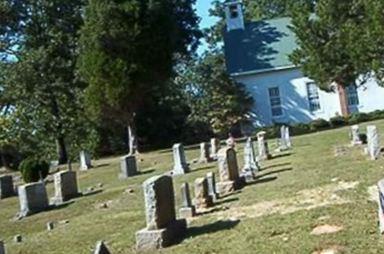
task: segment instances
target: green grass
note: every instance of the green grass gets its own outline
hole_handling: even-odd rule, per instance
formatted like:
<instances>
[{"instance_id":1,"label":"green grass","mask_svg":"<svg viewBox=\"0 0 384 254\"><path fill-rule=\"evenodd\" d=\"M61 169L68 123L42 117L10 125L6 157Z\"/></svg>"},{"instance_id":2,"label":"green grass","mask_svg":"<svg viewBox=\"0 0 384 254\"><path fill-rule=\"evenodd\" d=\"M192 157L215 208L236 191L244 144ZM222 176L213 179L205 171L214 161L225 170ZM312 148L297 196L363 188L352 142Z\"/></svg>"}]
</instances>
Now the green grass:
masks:
<instances>
[{"instance_id":1,"label":"green grass","mask_svg":"<svg viewBox=\"0 0 384 254\"><path fill-rule=\"evenodd\" d=\"M259 181L226 198L218 203L214 212L200 216L189 223L188 235L180 244L158 251L160 253L309 253L335 245L343 246L345 253L382 253L384 249L384 242L378 232L377 219L377 204L368 200L367 188L375 184L384 176L383 159L372 161L362 154L362 148L356 147L352 148L348 147L345 156L334 157L334 146L348 146L348 128L342 128L293 138L294 148L291 153L274 154L280 156L262 164ZM0 201L0 238L5 240L9 254L18 253L28 254L37 253L90 253L98 240L104 239L113 253L135 253L135 232L145 227L145 220L142 188L141 183L151 176L165 172L172 168L172 153L168 150L140 154L139 167L143 174L127 180L118 180L119 158L111 158L95 161L96 167L88 172L78 172L79 184L82 190L103 182L103 192L93 195L79 198L66 207L37 214L16 222L11 220L19 209L17 197ZM357 188L336 192L339 196L352 202L343 204L326 206L308 210L304 208L295 212L286 214L276 213L257 217L228 214L238 208L247 207L269 201L274 202L281 202L299 197L298 192L335 184L340 181L350 182L359 181ZM217 163L213 162L205 165L191 164L192 172L184 176L175 177L174 183L177 202L179 204L179 190L182 182L188 181L192 187L194 179L211 171L217 172ZM321 223L318 218L327 216L323 223L340 225L345 228L338 233L318 236L309 235L313 228ZM70 223L57 225L53 231L46 231L46 223L50 221L57 222L68 219ZM198 157L198 148L185 151L189 161ZM24 241L19 244L13 243L13 236L17 234L22 234ZM113 201L108 209L96 208L99 203ZM242 144L238 144L238 160L241 168L242 164ZM384 137L384 121L374 122ZM48 184L47 188L51 197L53 192L53 184ZM133 194L123 192L128 188L135 189ZM362 131L367 124L361 124ZM275 141L271 140L272 149ZM220 214L227 215L220 218Z\"/></svg>"}]
</instances>

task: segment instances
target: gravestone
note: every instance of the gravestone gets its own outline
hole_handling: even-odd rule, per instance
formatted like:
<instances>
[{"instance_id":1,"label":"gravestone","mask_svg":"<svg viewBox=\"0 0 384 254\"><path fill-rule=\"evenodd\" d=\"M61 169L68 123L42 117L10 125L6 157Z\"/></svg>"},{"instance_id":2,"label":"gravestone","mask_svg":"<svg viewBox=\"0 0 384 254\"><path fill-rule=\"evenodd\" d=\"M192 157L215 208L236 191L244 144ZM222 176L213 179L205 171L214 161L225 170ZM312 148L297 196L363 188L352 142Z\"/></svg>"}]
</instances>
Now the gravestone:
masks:
<instances>
[{"instance_id":1,"label":"gravestone","mask_svg":"<svg viewBox=\"0 0 384 254\"><path fill-rule=\"evenodd\" d=\"M375 160L379 158L381 148L380 146L379 135L376 126L370 125L368 126L367 127L368 146L368 154L372 160Z\"/></svg>"},{"instance_id":2,"label":"gravestone","mask_svg":"<svg viewBox=\"0 0 384 254\"><path fill-rule=\"evenodd\" d=\"M290 131L288 126L285 126L285 131L284 135L285 134L284 138L286 143L286 145L288 148L289 149L293 148L292 147L292 144L290 135Z\"/></svg>"},{"instance_id":3,"label":"gravestone","mask_svg":"<svg viewBox=\"0 0 384 254\"><path fill-rule=\"evenodd\" d=\"M353 125L352 127L351 125L351 130L350 134L351 138L351 145L353 146L360 145L362 144L362 140L361 142L360 138L359 125Z\"/></svg>"},{"instance_id":4,"label":"gravestone","mask_svg":"<svg viewBox=\"0 0 384 254\"><path fill-rule=\"evenodd\" d=\"M80 154L80 170L85 171L91 169L92 167L90 156L88 152L86 151L81 151Z\"/></svg>"},{"instance_id":5,"label":"gravestone","mask_svg":"<svg viewBox=\"0 0 384 254\"><path fill-rule=\"evenodd\" d=\"M189 172L189 167L186 161L186 159L183 145L181 144L175 144L173 147L173 157L174 161L173 174L175 175L179 175L184 174Z\"/></svg>"},{"instance_id":6,"label":"gravestone","mask_svg":"<svg viewBox=\"0 0 384 254\"><path fill-rule=\"evenodd\" d=\"M97 241L96 247L93 253L94 254L111 254L111 253L108 249L104 242L103 241L99 241L98 243Z\"/></svg>"},{"instance_id":7,"label":"gravestone","mask_svg":"<svg viewBox=\"0 0 384 254\"><path fill-rule=\"evenodd\" d=\"M244 178L247 183L251 182L256 179L257 172L258 172L260 168L258 164L257 159L255 155L253 143L251 138L249 137L248 137L244 147L244 166L242 172L242 174Z\"/></svg>"},{"instance_id":8,"label":"gravestone","mask_svg":"<svg viewBox=\"0 0 384 254\"><path fill-rule=\"evenodd\" d=\"M174 193L172 177L165 175L160 176L155 176L148 179L143 183L145 205L146 221L146 228L136 232L136 246L137 250L153 250L168 246L174 243L177 238L184 236L186 229L186 220L176 220L175 207Z\"/></svg>"},{"instance_id":9,"label":"gravestone","mask_svg":"<svg viewBox=\"0 0 384 254\"><path fill-rule=\"evenodd\" d=\"M226 147L219 150L218 155L219 177L219 181L216 185L217 192L221 196L228 194L239 188L240 182L237 159L236 153L234 149L229 147Z\"/></svg>"},{"instance_id":10,"label":"gravestone","mask_svg":"<svg viewBox=\"0 0 384 254\"><path fill-rule=\"evenodd\" d=\"M202 178L197 178L194 183L194 192L195 194L194 203L197 209L203 209L211 207L213 205L213 201L211 196L209 195L208 188L208 183L206 178L204 177L200 177Z\"/></svg>"},{"instance_id":11,"label":"gravestone","mask_svg":"<svg viewBox=\"0 0 384 254\"><path fill-rule=\"evenodd\" d=\"M79 196L78 185L77 181L76 172L74 171L62 171L55 174L54 175L54 179L55 195L51 200L52 203L56 204L60 204L67 201L71 199Z\"/></svg>"},{"instance_id":12,"label":"gravestone","mask_svg":"<svg viewBox=\"0 0 384 254\"><path fill-rule=\"evenodd\" d=\"M181 192L182 206L179 210L179 213L180 217L184 219L194 217L196 214L196 210L194 205L192 205L190 194L189 184L187 183L183 183L181 186Z\"/></svg>"},{"instance_id":13,"label":"gravestone","mask_svg":"<svg viewBox=\"0 0 384 254\"><path fill-rule=\"evenodd\" d=\"M210 158L209 144L208 144L204 142L200 144L200 154L199 163L206 163L212 161L211 156Z\"/></svg>"},{"instance_id":14,"label":"gravestone","mask_svg":"<svg viewBox=\"0 0 384 254\"><path fill-rule=\"evenodd\" d=\"M6 254L4 243L1 239L0 242L0 254Z\"/></svg>"},{"instance_id":15,"label":"gravestone","mask_svg":"<svg viewBox=\"0 0 384 254\"><path fill-rule=\"evenodd\" d=\"M210 156L213 160L217 160L217 153L220 148L220 140L216 138L212 138L210 142L211 143L210 152Z\"/></svg>"},{"instance_id":16,"label":"gravestone","mask_svg":"<svg viewBox=\"0 0 384 254\"><path fill-rule=\"evenodd\" d=\"M121 169L120 178L123 179L134 176L138 174L136 158L134 155L129 155L121 157Z\"/></svg>"},{"instance_id":17,"label":"gravestone","mask_svg":"<svg viewBox=\"0 0 384 254\"><path fill-rule=\"evenodd\" d=\"M208 172L210 173L207 173L206 177L208 185L208 194L213 198L211 199L215 202L218 198L216 190L216 185L215 174L212 172Z\"/></svg>"},{"instance_id":18,"label":"gravestone","mask_svg":"<svg viewBox=\"0 0 384 254\"><path fill-rule=\"evenodd\" d=\"M39 182L35 183L31 183L23 185L18 187L19 200L20 204L20 211L19 216L23 217L46 210L49 207L47 194L45 186L43 182Z\"/></svg>"},{"instance_id":19,"label":"gravestone","mask_svg":"<svg viewBox=\"0 0 384 254\"><path fill-rule=\"evenodd\" d=\"M13 177L9 175L5 175L7 176L0 176L0 199L2 199L10 197L15 195L15 192L13 182Z\"/></svg>"},{"instance_id":20,"label":"gravestone","mask_svg":"<svg viewBox=\"0 0 384 254\"><path fill-rule=\"evenodd\" d=\"M384 234L384 179L383 179L378 182L378 190L379 194L378 207L379 227L380 234Z\"/></svg>"},{"instance_id":21,"label":"gravestone","mask_svg":"<svg viewBox=\"0 0 384 254\"><path fill-rule=\"evenodd\" d=\"M265 138L266 132L264 131L262 131L258 133L257 132L258 146L259 156L258 154L259 161L266 160L270 159L271 155L269 154L269 150L267 141Z\"/></svg>"}]
</instances>

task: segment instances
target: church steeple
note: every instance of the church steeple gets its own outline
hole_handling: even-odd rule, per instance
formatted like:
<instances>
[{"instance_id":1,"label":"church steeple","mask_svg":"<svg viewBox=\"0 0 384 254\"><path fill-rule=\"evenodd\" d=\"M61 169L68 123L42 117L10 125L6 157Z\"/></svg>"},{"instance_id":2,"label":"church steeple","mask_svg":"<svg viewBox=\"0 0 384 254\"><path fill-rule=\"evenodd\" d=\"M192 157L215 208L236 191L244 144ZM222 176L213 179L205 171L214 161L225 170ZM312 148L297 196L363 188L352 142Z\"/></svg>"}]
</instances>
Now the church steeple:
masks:
<instances>
[{"instance_id":1,"label":"church steeple","mask_svg":"<svg viewBox=\"0 0 384 254\"><path fill-rule=\"evenodd\" d=\"M244 30L244 18L243 14L242 3L239 1L232 1L225 4L226 21L227 27L227 31L237 30L240 29Z\"/></svg>"}]
</instances>

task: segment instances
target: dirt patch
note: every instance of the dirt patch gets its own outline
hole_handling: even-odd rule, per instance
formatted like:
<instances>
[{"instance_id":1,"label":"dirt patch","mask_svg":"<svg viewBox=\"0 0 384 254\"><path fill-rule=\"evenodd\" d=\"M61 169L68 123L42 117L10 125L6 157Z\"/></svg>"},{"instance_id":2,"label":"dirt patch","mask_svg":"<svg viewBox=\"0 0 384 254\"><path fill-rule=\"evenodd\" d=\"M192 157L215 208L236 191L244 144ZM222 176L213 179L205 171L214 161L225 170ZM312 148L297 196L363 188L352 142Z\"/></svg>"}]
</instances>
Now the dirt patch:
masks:
<instances>
[{"instance_id":1,"label":"dirt patch","mask_svg":"<svg viewBox=\"0 0 384 254\"><path fill-rule=\"evenodd\" d=\"M350 203L351 201L344 198L338 195L338 192L355 188L360 183L356 182L340 182L321 187L299 191L292 198L268 201L260 202L250 206L238 207L232 207L227 210L216 213L218 219L226 219L231 217L242 218L255 218L278 213L285 214L293 213L302 210L309 210L321 207Z\"/></svg>"},{"instance_id":2,"label":"dirt patch","mask_svg":"<svg viewBox=\"0 0 384 254\"><path fill-rule=\"evenodd\" d=\"M327 225L321 225L314 228L310 234L312 235L316 235L329 234L336 233L344 229L343 228L342 226L329 225L325 224Z\"/></svg>"},{"instance_id":3,"label":"dirt patch","mask_svg":"<svg viewBox=\"0 0 384 254\"><path fill-rule=\"evenodd\" d=\"M332 246L328 248L321 250L316 251L311 254L340 254L345 252L345 247L336 245L335 245L333 246Z\"/></svg>"},{"instance_id":4,"label":"dirt patch","mask_svg":"<svg viewBox=\"0 0 384 254\"><path fill-rule=\"evenodd\" d=\"M334 147L334 156L337 157L344 156L348 154L348 148L344 146L338 146Z\"/></svg>"}]
</instances>

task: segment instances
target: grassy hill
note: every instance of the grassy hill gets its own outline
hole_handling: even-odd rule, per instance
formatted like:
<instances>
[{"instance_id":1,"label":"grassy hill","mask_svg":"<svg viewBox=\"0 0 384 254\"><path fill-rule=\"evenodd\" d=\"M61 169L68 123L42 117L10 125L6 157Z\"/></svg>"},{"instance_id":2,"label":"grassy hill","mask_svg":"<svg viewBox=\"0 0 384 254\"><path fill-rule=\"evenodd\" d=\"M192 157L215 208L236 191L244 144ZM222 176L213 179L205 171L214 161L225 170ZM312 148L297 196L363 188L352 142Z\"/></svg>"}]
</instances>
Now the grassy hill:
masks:
<instances>
[{"instance_id":1,"label":"grassy hill","mask_svg":"<svg viewBox=\"0 0 384 254\"><path fill-rule=\"evenodd\" d=\"M275 153L272 160L262 163L262 170L257 181L232 195L220 200L215 207L189 222L188 236L179 244L159 251L159 253L221 253L317 253L330 248L343 253L383 253L384 243L378 232L377 219L377 204L369 199L368 189L384 176L383 158L377 161L370 161L362 152L362 147L349 147L348 128L342 128L293 138L294 150L284 153ZM28 254L37 253L90 253L98 240L105 240L112 253L135 253L135 232L145 227L144 203L141 183L151 176L163 173L172 168L172 155L170 150L140 154L138 164L142 174L127 180L119 180L119 158L106 158L92 162L96 167L88 172L78 172L79 187L83 190L93 186L97 190L101 186L102 192L76 199L66 207L37 214L19 221L12 220L19 207L17 197L0 200L0 239L5 240L9 254L18 253ZM211 171L217 173L217 162L206 164L191 164L192 172L184 176L176 176L174 180L177 203L179 205L179 191L181 183L187 181L193 186L193 180ZM310 234L315 227L327 225L337 228L339 232L318 235ZM199 149L188 149L186 155L189 162L198 157ZM242 144L237 144L239 167L243 164ZM384 138L384 121L374 122ZM53 231L46 231L46 223L50 221L54 221L56 225ZM23 235L23 242L18 244L13 242L13 236L18 234ZM47 185L49 196L53 196L53 183ZM270 145L274 151L275 140L270 140ZM365 131L365 123L360 130ZM133 194L126 190L132 188ZM103 208L104 202L109 207Z\"/></svg>"}]
</instances>

